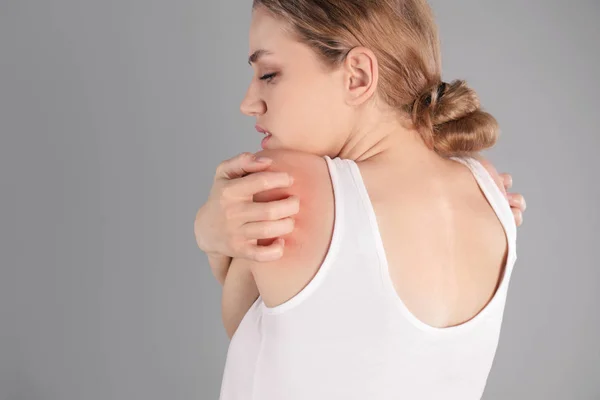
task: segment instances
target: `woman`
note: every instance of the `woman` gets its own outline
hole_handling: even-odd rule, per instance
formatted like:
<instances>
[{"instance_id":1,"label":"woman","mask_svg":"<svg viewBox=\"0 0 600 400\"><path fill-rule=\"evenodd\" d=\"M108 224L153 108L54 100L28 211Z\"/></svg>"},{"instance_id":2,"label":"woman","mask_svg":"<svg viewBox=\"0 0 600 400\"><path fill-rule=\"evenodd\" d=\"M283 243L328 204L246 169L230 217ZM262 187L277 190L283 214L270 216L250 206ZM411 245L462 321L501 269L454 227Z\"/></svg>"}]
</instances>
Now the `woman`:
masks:
<instances>
[{"instance_id":1,"label":"woman","mask_svg":"<svg viewBox=\"0 0 600 400\"><path fill-rule=\"evenodd\" d=\"M476 94L462 81L442 83L438 35L430 8L424 0L364 1L254 0L250 36L250 62L256 73L241 106L242 112L257 119L257 130L267 134L262 144L270 164L248 163L240 168L240 157L220 165L217 177L238 178L231 181L216 178L209 202L198 211L195 227L199 247L208 253L218 276L223 285L223 319L231 339L222 385L221 399L480 399L496 351L510 275L516 259L516 228L525 206L521 196L515 196L512 212L496 172L475 153L495 144L497 137L497 120L480 109ZM257 240L254 257L238 244ZM228 256L234 257L227 271ZM230 170L235 161L239 170Z\"/></svg>"}]
</instances>

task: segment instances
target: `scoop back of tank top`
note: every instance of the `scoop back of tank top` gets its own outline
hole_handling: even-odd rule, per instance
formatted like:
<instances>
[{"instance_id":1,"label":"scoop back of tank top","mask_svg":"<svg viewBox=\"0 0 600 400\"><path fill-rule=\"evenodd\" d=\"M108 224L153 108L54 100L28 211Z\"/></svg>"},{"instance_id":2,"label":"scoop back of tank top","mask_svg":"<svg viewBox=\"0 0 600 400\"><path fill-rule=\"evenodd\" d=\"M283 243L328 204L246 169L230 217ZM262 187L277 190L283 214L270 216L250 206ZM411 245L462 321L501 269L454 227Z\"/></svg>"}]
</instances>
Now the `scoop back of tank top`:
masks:
<instances>
[{"instance_id":1,"label":"scoop back of tank top","mask_svg":"<svg viewBox=\"0 0 600 400\"><path fill-rule=\"evenodd\" d=\"M469 168L503 226L508 240L508 256L501 281L492 299L475 317L462 324L445 328L436 328L422 322L409 311L397 294L392 283L374 210L357 164L353 160L325 157L333 185L335 204L335 219L331 244L323 262L313 279L294 297L275 307L266 307L260 296L245 315L230 342L222 382L220 400L373 399L480 399L496 352L510 278L516 258L516 226L509 204L485 168L474 158L452 158Z\"/></svg>"}]
</instances>

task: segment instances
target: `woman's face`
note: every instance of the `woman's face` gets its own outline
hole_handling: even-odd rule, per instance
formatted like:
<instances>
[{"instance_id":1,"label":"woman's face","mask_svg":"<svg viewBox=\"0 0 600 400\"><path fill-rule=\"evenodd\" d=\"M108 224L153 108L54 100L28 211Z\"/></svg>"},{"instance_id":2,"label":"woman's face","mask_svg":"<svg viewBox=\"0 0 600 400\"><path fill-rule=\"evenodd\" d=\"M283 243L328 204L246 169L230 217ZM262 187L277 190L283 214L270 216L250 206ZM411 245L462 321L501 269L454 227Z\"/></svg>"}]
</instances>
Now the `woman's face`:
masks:
<instances>
[{"instance_id":1,"label":"woman's face","mask_svg":"<svg viewBox=\"0 0 600 400\"><path fill-rule=\"evenodd\" d=\"M344 103L343 76L340 70L327 71L312 49L296 40L285 30L286 24L271 16L264 8L259 7L253 11L250 33L250 60L254 73L252 80L240 107L244 114L255 117L257 124L272 135L264 147L270 149L287 148L322 155L335 155L342 146L350 130L351 108ZM261 140L263 136L262 132L256 139Z\"/></svg>"}]
</instances>

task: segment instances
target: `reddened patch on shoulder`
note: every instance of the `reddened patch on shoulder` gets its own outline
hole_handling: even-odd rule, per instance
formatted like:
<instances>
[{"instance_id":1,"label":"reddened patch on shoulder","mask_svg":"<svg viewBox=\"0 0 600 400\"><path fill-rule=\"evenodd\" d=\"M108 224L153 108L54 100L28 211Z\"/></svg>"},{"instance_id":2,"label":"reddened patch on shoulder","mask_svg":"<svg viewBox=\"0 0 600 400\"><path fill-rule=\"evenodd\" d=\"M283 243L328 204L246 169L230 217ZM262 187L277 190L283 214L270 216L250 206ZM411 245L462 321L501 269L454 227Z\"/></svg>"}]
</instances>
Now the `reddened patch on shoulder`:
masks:
<instances>
[{"instance_id":1,"label":"reddened patch on shoulder","mask_svg":"<svg viewBox=\"0 0 600 400\"><path fill-rule=\"evenodd\" d=\"M298 197L300 203L299 212L291 217L295 220L294 230L290 233L281 237L285 240L285 253L289 254L300 249L315 225L315 221L322 212L322 207L327 205L318 199L327 194L326 190L331 187L327 170L326 161L321 157L311 154L289 150L264 150L256 153L256 156L270 157L273 161L266 171L281 172L286 172L294 178L293 184L288 187L271 189L255 194L253 200L258 203L281 200L293 196ZM269 238L256 241L260 245L270 245L278 238ZM321 169L325 168L325 172Z\"/></svg>"}]
</instances>

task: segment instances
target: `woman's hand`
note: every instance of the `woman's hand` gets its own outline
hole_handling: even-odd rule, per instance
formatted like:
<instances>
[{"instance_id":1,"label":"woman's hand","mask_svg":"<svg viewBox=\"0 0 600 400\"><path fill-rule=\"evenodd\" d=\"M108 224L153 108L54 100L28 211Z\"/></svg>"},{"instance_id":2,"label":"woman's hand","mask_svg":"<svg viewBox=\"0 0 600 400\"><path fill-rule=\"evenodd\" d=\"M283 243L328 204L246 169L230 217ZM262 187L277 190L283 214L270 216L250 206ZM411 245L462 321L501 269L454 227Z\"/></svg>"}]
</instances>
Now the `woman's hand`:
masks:
<instances>
[{"instance_id":1,"label":"woman's hand","mask_svg":"<svg viewBox=\"0 0 600 400\"><path fill-rule=\"evenodd\" d=\"M257 261L269 261L280 258L283 253L283 244L280 238L268 246L257 246L257 240L279 237L290 233L294 228L293 219L289 217L299 212L299 200L293 196L282 200L261 203L253 202L253 195L274 188L288 187L293 183L290 175L284 172L263 171L271 165L272 160L268 159L264 162L255 159L254 154L246 152L221 163L217 168L209 198L205 204L198 210L194 225L194 230L198 247L211 257L235 257L251 259Z\"/></svg>"}]
</instances>

